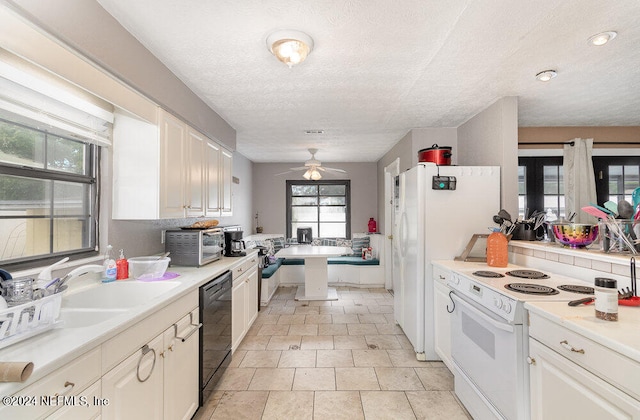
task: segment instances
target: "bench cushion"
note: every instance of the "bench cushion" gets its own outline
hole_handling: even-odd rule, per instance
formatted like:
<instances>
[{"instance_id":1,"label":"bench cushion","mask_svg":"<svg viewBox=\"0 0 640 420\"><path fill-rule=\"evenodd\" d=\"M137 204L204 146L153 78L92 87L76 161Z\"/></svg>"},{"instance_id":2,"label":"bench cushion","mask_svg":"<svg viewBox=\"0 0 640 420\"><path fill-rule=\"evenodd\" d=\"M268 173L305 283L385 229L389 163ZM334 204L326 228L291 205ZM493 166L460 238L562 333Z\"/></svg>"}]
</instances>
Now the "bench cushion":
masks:
<instances>
[{"instance_id":1,"label":"bench cushion","mask_svg":"<svg viewBox=\"0 0 640 420\"><path fill-rule=\"evenodd\" d=\"M277 259L275 263L271 263L269 266L263 268L261 278L269 278L274 275L278 268L282 265L283 259Z\"/></svg>"},{"instance_id":2,"label":"bench cushion","mask_svg":"<svg viewBox=\"0 0 640 420\"><path fill-rule=\"evenodd\" d=\"M332 257L328 258L328 264L331 265L379 265L380 263L379 259L364 260L360 257L350 256L342 256L340 257ZM304 265L304 259L291 258L287 258L282 260L282 265Z\"/></svg>"}]
</instances>

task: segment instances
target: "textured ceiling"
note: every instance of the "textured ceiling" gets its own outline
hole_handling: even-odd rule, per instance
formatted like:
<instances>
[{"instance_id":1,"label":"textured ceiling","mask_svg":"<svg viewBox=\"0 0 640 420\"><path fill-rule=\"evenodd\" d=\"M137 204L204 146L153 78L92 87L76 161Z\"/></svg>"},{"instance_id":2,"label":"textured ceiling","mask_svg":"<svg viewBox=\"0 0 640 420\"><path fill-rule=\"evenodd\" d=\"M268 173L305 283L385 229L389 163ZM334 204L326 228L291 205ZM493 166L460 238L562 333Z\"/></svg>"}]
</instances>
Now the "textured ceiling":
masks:
<instances>
[{"instance_id":1,"label":"textured ceiling","mask_svg":"<svg viewBox=\"0 0 640 420\"><path fill-rule=\"evenodd\" d=\"M292 162L308 160L307 147L317 147L319 160L335 162L368 162L376 161L412 128L435 127L457 127L502 96L519 96L519 126L616 125L640 125L640 0L561 0L533 1L493 0L321 0L311 1L289 0L97 0L100 4L171 70L237 130L237 150L253 162ZM305 62L290 69L269 53L265 41L270 32L280 28L303 30L313 38L316 46ZM605 30L618 30L618 38L604 47L588 46L587 37ZM559 75L549 83L536 82L534 74L547 69L556 69ZM304 134L307 129L322 129L324 134Z\"/></svg>"}]
</instances>

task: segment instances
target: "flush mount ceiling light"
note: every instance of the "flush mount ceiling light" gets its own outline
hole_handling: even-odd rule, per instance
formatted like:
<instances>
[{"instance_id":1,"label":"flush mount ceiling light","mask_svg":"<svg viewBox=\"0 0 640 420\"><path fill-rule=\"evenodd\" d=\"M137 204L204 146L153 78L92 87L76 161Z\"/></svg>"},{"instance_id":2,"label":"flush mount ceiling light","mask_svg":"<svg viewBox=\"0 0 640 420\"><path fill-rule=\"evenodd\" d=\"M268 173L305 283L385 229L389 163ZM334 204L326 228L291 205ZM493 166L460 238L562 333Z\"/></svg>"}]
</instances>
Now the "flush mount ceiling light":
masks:
<instances>
[{"instance_id":1,"label":"flush mount ceiling light","mask_svg":"<svg viewBox=\"0 0 640 420\"><path fill-rule=\"evenodd\" d=\"M596 34L588 38L588 44L595 46L602 46L606 44L617 36L617 32L613 31L608 31Z\"/></svg>"},{"instance_id":2,"label":"flush mount ceiling light","mask_svg":"<svg viewBox=\"0 0 640 420\"><path fill-rule=\"evenodd\" d=\"M292 66L300 63L305 60L308 55L312 50L314 45L311 37L303 32L292 30L279 30L267 36L267 47L280 61L286 64L291 68Z\"/></svg>"},{"instance_id":3,"label":"flush mount ceiling light","mask_svg":"<svg viewBox=\"0 0 640 420\"><path fill-rule=\"evenodd\" d=\"M541 72L540 72L535 76L537 80L543 82L547 82L556 77L558 73L554 70L546 70Z\"/></svg>"}]
</instances>

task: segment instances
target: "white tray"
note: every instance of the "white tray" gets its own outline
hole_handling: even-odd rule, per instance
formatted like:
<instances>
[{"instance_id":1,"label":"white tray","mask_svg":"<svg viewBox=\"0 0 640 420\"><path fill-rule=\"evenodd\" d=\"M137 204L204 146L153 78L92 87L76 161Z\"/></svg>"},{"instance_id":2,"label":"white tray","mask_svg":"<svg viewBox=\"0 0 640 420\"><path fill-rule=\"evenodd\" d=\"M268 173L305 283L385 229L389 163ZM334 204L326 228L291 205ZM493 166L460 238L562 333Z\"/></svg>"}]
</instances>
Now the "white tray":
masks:
<instances>
[{"instance_id":1,"label":"white tray","mask_svg":"<svg viewBox=\"0 0 640 420\"><path fill-rule=\"evenodd\" d=\"M57 293L28 303L16 306L0 311L0 349L46 331L52 328L56 325L56 321L60 313L62 298L62 293Z\"/></svg>"}]
</instances>

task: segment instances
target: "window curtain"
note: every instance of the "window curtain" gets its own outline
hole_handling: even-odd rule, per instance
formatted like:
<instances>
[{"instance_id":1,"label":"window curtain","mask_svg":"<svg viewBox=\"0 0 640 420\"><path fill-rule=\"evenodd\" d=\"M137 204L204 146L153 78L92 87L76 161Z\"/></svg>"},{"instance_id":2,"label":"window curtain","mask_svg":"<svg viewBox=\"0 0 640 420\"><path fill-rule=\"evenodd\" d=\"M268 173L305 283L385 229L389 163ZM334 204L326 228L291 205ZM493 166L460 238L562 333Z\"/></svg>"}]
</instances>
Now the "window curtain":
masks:
<instances>
[{"instance_id":1,"label":"window curtain","mask_svg":"<svg viewBox=\"0 0 640 420\"><path fill-rule=\"evenodd\" d=\"M577 138L572 140L573 145L569 144L564 144L563 161L565 204L567 217L573 212L577 213L573 222L580 223L595 223L596 219L581 210L582 207L588 206L592 203L596 203L597 198L596 194L595 179L592 157L593 139L583 139Z\"/></svg>"}]
</instances>

